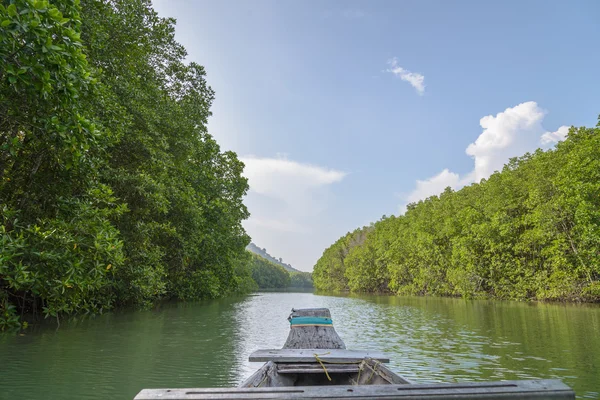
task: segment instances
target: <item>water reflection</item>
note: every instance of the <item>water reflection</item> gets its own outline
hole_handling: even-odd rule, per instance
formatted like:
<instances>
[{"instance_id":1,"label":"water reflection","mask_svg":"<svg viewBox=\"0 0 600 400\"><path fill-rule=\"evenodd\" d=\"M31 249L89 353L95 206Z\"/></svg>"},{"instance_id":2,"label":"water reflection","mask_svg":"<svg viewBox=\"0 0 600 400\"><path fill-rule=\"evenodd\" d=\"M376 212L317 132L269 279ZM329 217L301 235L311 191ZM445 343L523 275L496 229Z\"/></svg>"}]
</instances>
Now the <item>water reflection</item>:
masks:
<instances>
[{"instance_id":1,"label":"water reflection","mask_svg":"<svg viewBox=\"0 0 600 400\"><path fill-rule=\"evenodd\" d=\"M558 378L577 389L579 397L599 398L600 368L600 310L597 306L544 304L528 304L512 302L470 301L455 299L400 297L361 297L360 300L371 305L359 307L367 310L368 319L354 313L344 313L344 324L338 324L338 330L350 348L366 342L393 355L392 368L415 382L439 381L527 379L536 378Z\"/></svg>"},{"instance_id":2,"label":"water reflection","mask_svg":"<svg viewBox=\"0 0 600 400\"><path fill-rule=\"evenodd\" d=\"M328 296L309 293L262 293L257 295L209 302L168 304L154 311L114 313L94 318L65 322L57 332L53 326L41 326L22 336L0 336L0 398L89 399L131 399L143 387L208 387L237 385L262 364L247 362L249 353L259 348L278 348L282 346L290 329L286 318L292 307L328 307L331 311L336 329L349 348L386 351L391 357L391 368L414 382L543 378L559 378L576 389L579 397L599 398L600 354L600 306L553 305L429 298L370 296Z\"/></svg>"}]
</instances>

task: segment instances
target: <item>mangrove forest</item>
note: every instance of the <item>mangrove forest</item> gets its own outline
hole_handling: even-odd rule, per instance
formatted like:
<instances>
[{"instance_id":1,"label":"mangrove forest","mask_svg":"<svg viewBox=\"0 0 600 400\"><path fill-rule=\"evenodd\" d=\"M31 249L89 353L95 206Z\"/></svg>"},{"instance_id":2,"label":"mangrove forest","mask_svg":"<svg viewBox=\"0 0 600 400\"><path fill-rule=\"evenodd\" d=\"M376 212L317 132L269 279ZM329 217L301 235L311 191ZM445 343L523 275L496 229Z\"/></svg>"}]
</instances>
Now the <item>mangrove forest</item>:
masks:
<instances>
[{"instance_id":1,"label":"mangrove forest","mask_svg":"<svg viewBox=\"0 0 600 400\"><path fill-rule=\"evenodd\" d=\"M528 300L600 301L600 124L594 128L572 127L567 138L551 150L541 150L512 159L503 168L486 179L456 191L448 187L443 193L408 205L404 215L385 217L370 225L346 234L324 251L314 268L313 276L315 287L322 290L342 290L413 295L433 295Z\"/></svg>"},{"instance_id":2,"label":"mangrove forest","mask_svg":"<svg viewBox=\"0 0 600 400\"><path fill-rule=\"evenodd\" d=\"M242 165L234 152L222 151L206 127L214 94L206 80L203 66L185 62L186 50L175 39L174 19L158 17L149 0L59 0L13 0L0 3L0 329L18 326L23 312L56 318L73 313L98 313L120 305L147 305L159 299L189 299L212 298L254 287L249 266L251 255L244 249L251 241L240 223L250 215L241 200L248 188Z\"/></svg>"}]
</instances>

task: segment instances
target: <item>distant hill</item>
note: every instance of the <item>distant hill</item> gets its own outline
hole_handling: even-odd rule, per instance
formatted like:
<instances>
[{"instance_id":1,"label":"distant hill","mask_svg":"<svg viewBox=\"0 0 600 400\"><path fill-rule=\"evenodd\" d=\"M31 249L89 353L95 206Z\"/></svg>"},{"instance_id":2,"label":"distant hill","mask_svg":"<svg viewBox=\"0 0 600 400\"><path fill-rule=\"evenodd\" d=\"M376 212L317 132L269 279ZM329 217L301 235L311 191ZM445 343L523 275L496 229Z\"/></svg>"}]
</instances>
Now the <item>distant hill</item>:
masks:
<instances>
[{"instance_id":1,"label":"distant hill","mask_svg":"<svg viewBox=\"0 0 600 400\"><path fill-rule=\"evenodd\" d=\"M285 264L281 258L277 259L269 254L264 248L262 249L257 246L253 243L250 243L246 249L251 252L260 256L276 264L281 266L289 272L302 272L292 267L290 264Z\"/></svg>"}]
</instances>

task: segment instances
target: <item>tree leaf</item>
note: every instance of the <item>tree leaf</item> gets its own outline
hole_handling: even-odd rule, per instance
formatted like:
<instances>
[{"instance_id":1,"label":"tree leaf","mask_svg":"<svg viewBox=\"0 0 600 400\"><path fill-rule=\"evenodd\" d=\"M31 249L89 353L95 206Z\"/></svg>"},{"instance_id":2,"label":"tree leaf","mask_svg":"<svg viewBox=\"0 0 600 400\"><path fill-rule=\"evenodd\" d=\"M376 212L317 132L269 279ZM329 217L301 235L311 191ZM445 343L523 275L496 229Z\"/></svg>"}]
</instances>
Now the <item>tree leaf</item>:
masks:
<instances>
[{"instance_id":1,"label":"tree leaf","mask_svg":"<svg viewBox=\"0 0 600 400\"><path fill-rule=\"evenodd\" d=\"M9 16L13 17L17 15L18 14L17 9L15 4L10 4L7 8L7 12Z\"/></svg>"}]
</instances>

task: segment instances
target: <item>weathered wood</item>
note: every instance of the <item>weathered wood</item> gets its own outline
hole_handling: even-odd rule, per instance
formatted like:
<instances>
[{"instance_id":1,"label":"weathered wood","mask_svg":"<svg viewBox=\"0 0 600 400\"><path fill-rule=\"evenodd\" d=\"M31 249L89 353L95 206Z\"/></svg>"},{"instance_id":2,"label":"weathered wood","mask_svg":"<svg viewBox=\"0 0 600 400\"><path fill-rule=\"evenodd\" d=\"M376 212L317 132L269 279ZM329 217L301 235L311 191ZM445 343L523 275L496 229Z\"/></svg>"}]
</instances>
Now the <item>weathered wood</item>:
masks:
<instances>
[{"instance_id":1,"label":"weathered wood","mask_svg":"<svg viewBox=\"0 0 600 400\"><path fill-rule=\"evenodd\" d=\"M322 365L318 363L281 363L277 365L277 372L280 374L324 374L325 371ZM359 364L331 364L326 366L328 373L358 373L360 369Z\"/></svg>"},{"instance_id":2,"label":"weathered wood","mask_svg":"<svg viewBox=\"0 0 600 400\"><path fill-rule=\"evenodd\" d=\"M269 399L324 399L335 400L354 399L419 400L448 400L452 399L503 400L510 398L525 400L554 399L563 400L575 400L575 394L568 386L557 380L531 380L528 381L482 382L442 384L390 385L378 385L354 386L348 385L285 387L210 389L144 389L136 396L134 400L182 400Z\"/></svg>"},{"instance_id":3,"label":"weathered wood","mask_svg":"<svg viewBox=\"0 0 600 400\"><path fill-rule=\"evenodd\" d=\"M372 359L365 359L361 362L350 364L306 363L274 363L270 361L239 386L242 387L267 387L271 385L284 386L300 386L329 385L333 384L344 385L409 384L407 380L397 375L380 362ZM325 370L332 380L326 377ZM277 374L286 376L276 377Z\"/></svg>"},{"instance_id":4,"label":"weathered wood","mask_svg":"<svg viewBox=\"0 0 600 400\"><path fill-rule=\"evenodd\" d=\"M293 309L288 319L295 317L312 317L331 318L331 314L329 309L325 308L308 308L306 309Z\"/></svg>"},{"instance_id":5,"label":"weathered wood","mask_svg":"<svg viewBox=\"0 0 600 400\"><path fill-rule=\"evenodd\" d=\"M367 358L375 359L380 362L389 362L389 357L380 352L361 350L329 349L268 349L264 350L258 350L252 353L249 357L249 361L254 362L263 362L270 361L288 363L306 362L311 363L317 362L316 354L321 361L325 363L329 362L334 363L358 363Z\"/></svg>"},{"instance_id":6,"label":"weathered wood","mask_svg":"<svg viewBox=\"0 0 600 400\"><path fill-rule=\"evenodd\" d=\"M365 359L360 365L360 372L353 381L352 384L363 385L388 384L410 384L411 382L396 374L379 361L372 359Z\"/></svg>"},{"instance_id":7,"label":"weathered wood","mask_svg":"<svg viewBox=\"0 0 600 400\"><path fill-rule=\"evenodd\" d=\"M345 349L346 347L333 326L300 326L298 327L291 328L287 339L283 347L283 348L296 349L316 348L321 349Z\"/></svg>"},{"instance_id":8,"label":"weathered wood","mask_svg":"<svg viewBox=\"0 0 600 400\"><path fill-rule=\"evenodd\" d=\"M239 386L243 388L258 387L287 387L294 386L294 379L288 376L279 375L276 364L270 361L258 370Z\"/></svg>"},{"instance_id":9,"label":"weathered wood","mask_svg":"<svg viewBox=\"0 0 600 400\"><path fill-rule=\"evenodd\" d=\"M345 349L346 347L344 343L335 330L333 326L300 326L291 328L283 348L290 349ZM288 319L296 317L312 317L331 318L331 314L328 308L313 308L309 309L293 309Z\"/></svg>"}]
</instances>

